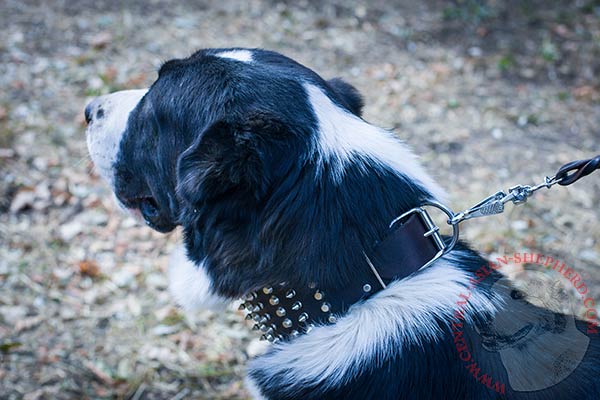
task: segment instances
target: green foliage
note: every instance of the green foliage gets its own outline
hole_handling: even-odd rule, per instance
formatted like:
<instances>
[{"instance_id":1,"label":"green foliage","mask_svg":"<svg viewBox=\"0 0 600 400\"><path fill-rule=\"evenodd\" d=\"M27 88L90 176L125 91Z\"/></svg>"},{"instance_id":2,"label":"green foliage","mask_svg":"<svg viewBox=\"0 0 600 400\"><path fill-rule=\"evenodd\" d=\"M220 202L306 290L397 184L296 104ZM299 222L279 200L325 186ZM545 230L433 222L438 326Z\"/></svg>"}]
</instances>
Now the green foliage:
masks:
<instances>
[{"instance_id":1,"label":"green foliage","mask_svg":"<svg viewBox=\"0 0 600 400\"><path fill-rule=\"evenodd\" d=\"M542 44L541 49L541 54L544 60L549 62L553 62L557 61L560 57L559 51L556 45L549 39L545 39Z\"/></svg>"},{"instance_id":2,"label":"green foliage","mask_svg":"<svg viewBox=\"0 0 600 400\"><path fill-rule=\"evenodd\" d=\"M460 20L474 23L478 23L494 16L494 12L490 6L488 6L484 0L459 0L453 5L445 7L442 11L443 20Z\"/></svg>"},{"instance_id":3,"label":"green foliage","mask_svg":"<svg viewBox=\"0 0 600 400\"><path fill-rule=\"evenodd\" d=\"M5 343L0 343L0 352L4 354L5 354L18 347L22 346L22 343L18 342L3 342Z\"/></svg>"},{"instance_id":4,"label":"green foliage","mask_svg":"<svg viewBox=\"0 0 600 400\"><path fill-rule=\"evenodd\" d=\"M513 54L509 53L504 55L498 60L498 68L503 72L507 72L513 69L516 65L516 61Z\"/></svg>"}]
</instances>

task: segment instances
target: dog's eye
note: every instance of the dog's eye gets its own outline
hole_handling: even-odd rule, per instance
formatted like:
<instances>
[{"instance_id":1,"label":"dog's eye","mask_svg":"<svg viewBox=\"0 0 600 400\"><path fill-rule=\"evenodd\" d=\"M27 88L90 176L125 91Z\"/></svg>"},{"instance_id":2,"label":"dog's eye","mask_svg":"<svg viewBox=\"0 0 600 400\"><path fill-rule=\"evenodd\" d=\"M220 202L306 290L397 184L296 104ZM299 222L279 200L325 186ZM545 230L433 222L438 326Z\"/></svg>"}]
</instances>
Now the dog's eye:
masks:
<instances>
[{"instance_id":1,"label":"dog's eye","mask_svg":"<svg viewBox=\"0 0 600 400\"><path fill-rule=\"evenodd\" d=\"M139 207L140 211L145 219L148 221L152 221L159 216L159 210L155 200L151 197L147 197L140 200Z\"/></svg>"},{"instance_id":2,"label":"dog's eye","mask_svg":"<svg viewBox=\"0 0 600 400\"><path fill-rule=\"evenodd\" d=\"M517 300L525 298L525 293L519 290L513 289L510 294L511 298Z\"/></svg>"}]
</instances>

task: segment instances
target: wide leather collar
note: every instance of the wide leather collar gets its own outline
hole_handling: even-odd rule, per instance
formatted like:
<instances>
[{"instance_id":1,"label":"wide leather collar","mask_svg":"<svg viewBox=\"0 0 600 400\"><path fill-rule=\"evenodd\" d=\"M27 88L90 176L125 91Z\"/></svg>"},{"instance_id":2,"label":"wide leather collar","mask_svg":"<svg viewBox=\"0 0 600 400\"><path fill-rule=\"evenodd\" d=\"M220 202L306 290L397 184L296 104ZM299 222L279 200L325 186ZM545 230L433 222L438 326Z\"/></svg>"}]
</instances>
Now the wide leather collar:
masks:
<instances>
[{"instance_id":1,"label":"wide leather collar","mask_svg":"<svg viewBox=\"0 0 600 400\"><path fill-rule=\"evenodd\" d=\"M431 221L426 213L411 212L393 223L391 228L384 240L376 244L370 253L365 255L364 268L370 269L370 273L362 274L367 278L349 284L332 294L320 289L317 282L303 287L294 287L287 283L281 283L259 289L246 295L239 309L247 311L246 319L254 321L253 329L262 332L261 339L273 342L289 339L306 332L316 325L331 324L347 312L350 306L367 298L384 289L390 282L408 277L439 256L443 250L443 243L435 225Z\"/></svg>"}]
</instances>

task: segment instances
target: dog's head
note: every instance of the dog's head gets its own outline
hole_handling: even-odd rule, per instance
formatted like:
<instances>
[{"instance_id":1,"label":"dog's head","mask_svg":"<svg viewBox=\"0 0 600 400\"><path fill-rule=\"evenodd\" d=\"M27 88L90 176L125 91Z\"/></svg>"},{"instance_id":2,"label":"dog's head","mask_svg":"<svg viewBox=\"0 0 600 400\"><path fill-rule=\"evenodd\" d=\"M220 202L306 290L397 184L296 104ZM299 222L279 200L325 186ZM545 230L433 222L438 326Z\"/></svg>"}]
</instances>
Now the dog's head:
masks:
<instances>
[{"instance_id":1,"label":"dog's head","mask_svg":"<svg viewBox=\"0 0 600 400\"><path fill-rule=\"evenodd\" d=\"M263 283L288 281L291 276L301 281L337 285L349 280L357 270L354 266L364 262L363 252L383 236L392 218L441 192L408 149L389 132L369 124L360 117L362 100L355 88L339 79L325 80L311 70L288 58L274 52L252 49L210 49L200 51L185 59L169 61L161 67L158 78L148 90L124 91L97 98L86 107L88 148L92 158L101 174L111 183L119 203L144 219L154 229L165 233L182 224L188 254L194 262L204 264L221 292L232 296Z\"/></svg>"},{"instance_id":2,"label":"dog's head","mask_svg":"<svg viewBox=\"0 0 600 400\"><path fill-rule=\"evenodd\" d=\"M87 142L90 155L101 175L111 183L119 203L136 214L141 214L149 226L161 232L168 232L181 223L182 209L194 209L198 203L215 200L234 191L239 198L254 202L263 200L272 186L296 164L310 158L316 144L312 130L316 123L304 85L308 82L323 91L338 107L357 115L361 112L362 100L353 87L338 79L326 82L310 70L282 55L264 50L230 49L209 49L200 51L186 59L171 60L161 67L158 78L149 89L123 91L99 97L86 106Z\"/></svg>"}]
</instances>

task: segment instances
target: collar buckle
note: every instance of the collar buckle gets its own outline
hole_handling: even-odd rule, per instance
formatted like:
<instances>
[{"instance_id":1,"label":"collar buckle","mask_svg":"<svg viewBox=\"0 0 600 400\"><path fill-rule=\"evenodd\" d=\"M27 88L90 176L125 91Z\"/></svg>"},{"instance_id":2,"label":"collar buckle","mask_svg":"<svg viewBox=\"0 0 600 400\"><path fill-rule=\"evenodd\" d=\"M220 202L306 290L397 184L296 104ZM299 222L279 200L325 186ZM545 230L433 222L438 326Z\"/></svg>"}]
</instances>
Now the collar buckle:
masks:
<instances>
[{"instance_id":1,"label":"collar buckle","mask_svg":"<svg viewBox=\"0 0 600 400\"><path fill-rule=\"evenodd\" d=\"M447 207L440 203L433 201L428 201L417 207L413 208L396 218L390 223L389 228L391 229L397 224L406 221L411 215L416 214L427 229L423 236L430 239L439 251L428 261L417 270L425 269L442 256L450 251L454 247L458 240L459 234L459 229L458 224L451 224L454 213ZM440 230L424 207L430 207L435 208L443 212L448 218L447 223L452 226L453 232L452 236L448 244L441 235Z\"/></svg>"}]
</instances>

